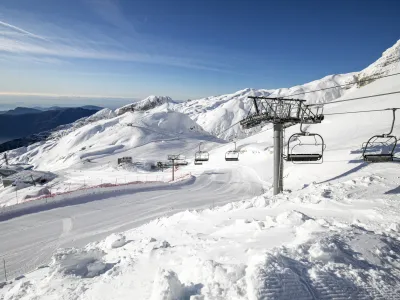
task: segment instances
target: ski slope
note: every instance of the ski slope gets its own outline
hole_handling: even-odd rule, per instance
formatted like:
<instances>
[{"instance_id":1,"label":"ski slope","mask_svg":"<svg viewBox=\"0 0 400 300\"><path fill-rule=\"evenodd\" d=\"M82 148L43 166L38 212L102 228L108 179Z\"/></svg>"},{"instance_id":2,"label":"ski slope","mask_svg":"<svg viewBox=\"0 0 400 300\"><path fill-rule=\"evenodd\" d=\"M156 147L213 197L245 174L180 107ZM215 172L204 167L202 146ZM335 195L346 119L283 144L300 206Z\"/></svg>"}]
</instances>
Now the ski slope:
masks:
<instances>
[{"instance_id":1,"label":"ski slope","mask_svg":"<svg viewBox=\"0 0 400 300\"><path fill-rule=\"evenodd\" d=\"M182 299L366 299L400 299L400 206L400 166L399 162L368 164L361 159L361 145L373 135L390 131L391 111L333 115L329 114L399 107L398 94L325 105L326 118L321 124L308 126L307 131L322 134L327 145L323 164L307 165L284 163L284 194L272 196L272 165L273 155L271 126L266 125L250 136L237 140L240 157L239 162L226 162L223 155L234 146L209 134L196 122L196 116L189 117L176 109L176 103L164 102L148 111L128 113L83 126L66 134L64 146L52 152L59 143L50 146L34 145L28 161L44 168L60 163L58 173L62 179L84 178L88 181L95 173L112 174L129 174L110 163L120 155L128 154L144 160L154 160L171 152L185 153L190 161L199 142L210 152L210 161L200 166L181 167L181 172L191 172L195 177L190 181L125 195L120 195L19 217L1 223L0 238L8 242L0 244L0 253L4 253L12 275L26 276L8 283L0 291L0 298L9 299L147 299L155 300ZM347 89L336 101L377 94L400 91L400 77L392 76ZM365 74L388 74L400 71L396 57L400 57L400 42L390 49ZM91 149L78 151L79 147L92 144L97 146L124 145L121 149L104 153L93 153ZM60 159L59 152L67 147L73 150L69 157ZM299 125L286 128L286 139L299 130ZM94 165L82 163L79 155L88 154ZM124 123L133 123L141 128L125 131ZM209 123L225 117L217 113L213 119L210 108ZM400 122L396 122L393 133L400 138ZM32 154L39 148L45 156ZM181 127L175 120L182 120L186 125ZM141 146L140 141L147 138L146 144ZM387 65L388 57L395 62ZM16 161L22 159L16 155L12 158ZM42 265L39 270L28 272Z\"/></svg>"},{"instance_id":2,"label":"ski slope","mask_svg":"<svg viewBox=\"0 0 400 300\"><path fill-rule=\"evenodd\" d=\"M18 275L36 268L48 262L55 250L60 247L83 246L88 243L106 237L109 233L117 232L141 225L153 219L191 208L204 208L224 204L234 200L243 200L252 195L259 195L262 191L262 185L257 178L251 179L252 175L238 167L237 169L209 171L185 183L157 185L148 187L137 192L133 189L128 193L115 193L115 195L104 198L101 194L88 202L66 206L28 215L3 222L0 231L0 239L8 242L0 244L0 252L6 260L9 276Z\"/></svg>"}]
</instances>

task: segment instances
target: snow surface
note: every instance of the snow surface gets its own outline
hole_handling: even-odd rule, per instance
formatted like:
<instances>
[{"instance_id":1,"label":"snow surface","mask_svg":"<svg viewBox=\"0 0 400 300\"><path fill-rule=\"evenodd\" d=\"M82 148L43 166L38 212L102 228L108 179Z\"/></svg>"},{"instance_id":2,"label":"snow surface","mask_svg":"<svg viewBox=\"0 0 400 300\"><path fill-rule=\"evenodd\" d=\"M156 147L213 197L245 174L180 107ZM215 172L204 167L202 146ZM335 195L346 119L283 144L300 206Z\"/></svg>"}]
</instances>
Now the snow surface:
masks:
<instances>
[{"instance_id":1,"label":"snow surface","mask_svg":"<svg viewBox=\"0 0 400 300\"><path fill-rule=\"evenodd\" d=\"M400 107L397 94L327 105L326 118L321 124L308 126L308 131L322 134L327 145L323 164L305 165L285 163L284 174L285 193L272 197L272 129L266 125L253 135L236 140L241 159L237 162L226 162L223 155L234 146L207 133L217 134L236 121L236 114L244 113L245 93L283 94L288 91L246 90L225 97L196 100L180 104L166 101L145 111L127 112L119 116L70 127L58 140L52 140L8 153L13 162L30 163L38 168L58 172L60 188L70 182L86 180L96 182L95 177L134 176L152 174L146 169L126 169L115 165L116 157L129 155L144 162L155 160L168 154L185 153L190 164L178 172L192 172L193 178L178 185L164 184L144 190L116 191L105 194L81 194L74 204L42 211L6 220L0 228L0 249L11 278L0 290L0 299L150 299L154 300L191 299L400 299L400 206L400 163L367 164L361 160L361 145L373 135L388 131L391 124L391 111L364 114L328 115L337 112ZM400 81L394 76L331 93L325 100L352 98L400 90ZM397 44L385 52L380 62L367 68L369 74L388 74L400 71L396 57L400 56ZM198 167L192 164L195 148L201 140L210 154L210 161ZM314 82L311 89L325 86L334 79L339 83L358 77L362 72L330 77ZM300 128L293 126L285 130L286 139ZM393 133L399 137L400 123L396 123ZM201 122L202 114L209 116ZM222 122L224 126L212 130Z\"/></svg>"}]
</instances>

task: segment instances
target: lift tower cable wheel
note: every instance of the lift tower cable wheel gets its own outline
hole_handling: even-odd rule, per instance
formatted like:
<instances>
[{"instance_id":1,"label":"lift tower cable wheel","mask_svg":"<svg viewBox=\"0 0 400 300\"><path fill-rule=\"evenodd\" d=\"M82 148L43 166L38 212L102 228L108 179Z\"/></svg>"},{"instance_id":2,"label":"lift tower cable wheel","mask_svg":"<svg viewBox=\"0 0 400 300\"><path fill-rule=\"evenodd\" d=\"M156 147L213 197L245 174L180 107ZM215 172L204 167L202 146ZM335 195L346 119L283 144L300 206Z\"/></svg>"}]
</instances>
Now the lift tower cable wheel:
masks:
<instances>
[{"instance_id":1,"label":"lift tower cable wheel","mask_svg":"<svg viewBox=\"0 0 400 300\"><path fill-rule=\"evenodd\" d=\"M309 106L305 104L306 100L300 99L292 99L271 97L249 96L248 98L253 100L254 113L248 115L248 116L239 122L244 129L255 127L263 123L272 123L274 132L274 195L281 193L283 190L283 129L294 124L316 124L321 123L324 119L324 115L319 111L321 107L317 107L315 112L311 110Z\"/></svg>"},{"instance_id":2,"label":"lift tower cable wheel","mask_svg":"<svg viewBox=\"0 0 400 300\"><path fill-rule=\"evenodd\" d=\"M397 108L391 108L393 115L391 128L389 133L374 136L369 139L363 146L363 152L362 156L364 161L372 163L379 162L391 162L394 160L394 156L396 148L398 141L397 137L392 134L394 128L396 113Z\"/></svg>"}]
</instances>

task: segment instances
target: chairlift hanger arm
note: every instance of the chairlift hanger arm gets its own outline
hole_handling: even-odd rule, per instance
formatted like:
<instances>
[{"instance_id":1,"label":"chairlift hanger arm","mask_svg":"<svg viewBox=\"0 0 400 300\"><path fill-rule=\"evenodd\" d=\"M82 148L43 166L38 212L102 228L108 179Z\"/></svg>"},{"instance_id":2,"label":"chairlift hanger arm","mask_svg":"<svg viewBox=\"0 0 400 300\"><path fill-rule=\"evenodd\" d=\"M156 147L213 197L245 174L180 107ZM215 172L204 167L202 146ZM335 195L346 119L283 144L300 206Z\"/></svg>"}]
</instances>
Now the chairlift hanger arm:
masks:
<instances>
[{"instance_id":1,"label":"chairlift hanger arm","mask_svg":"<svg viewBox=\"0 0 400 300\"><path fill-rule=\"evenodd\" d=\"M388 135L392 134L395 122L396 116L396 112L397 108L392 108L393 116L391 128L390 132L386 135Z\"/></svg>"}]
</instances>

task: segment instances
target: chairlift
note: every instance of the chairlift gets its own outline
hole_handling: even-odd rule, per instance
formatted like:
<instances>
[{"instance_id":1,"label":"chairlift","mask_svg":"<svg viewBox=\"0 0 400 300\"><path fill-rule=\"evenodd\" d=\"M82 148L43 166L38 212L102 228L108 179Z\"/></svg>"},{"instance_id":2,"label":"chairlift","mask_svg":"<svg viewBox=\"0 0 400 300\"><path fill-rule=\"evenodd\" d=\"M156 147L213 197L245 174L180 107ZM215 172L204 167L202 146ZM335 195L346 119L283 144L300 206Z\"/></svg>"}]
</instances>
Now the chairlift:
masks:
<instances>
[{"instance_id":1,"label":"chairlift","mask_svg":"<svg viewBox=\"0 0 400 300\"><path fill-rule=\"evenodd\" d=\"M225 160L228 161L239 161L239 151L236 150L236 142L234 142L235 147L234 150L229 150L231 151L226 152L225 156Z\"/></svg>"},{"instance_id":2,"label":"chairlift","mask_svg":"<svg viewBox=\"0 0 400 300\"><path fill-rule=\"evenodd\" d=\"M310 164L323 163L323 154L326 147L324 140L321 135L314 133L310 133L303 130L302 126L302 122L300 125L300 133L296 133L291 136L290 137L287 144L287 154L285 159L294 163ZM295 145L292 144L295 143Z\"/></svg>"},{"instance_id":3,"label":"chairlift","mask_svg":"<svg viewBox=\"0 0 400 300\"><path fill-rule=\"evenodd\" d=\"M395 115L397 108L392 109L393 114L392 123L391 127L390 132L386 134L376 135L370 138L363 146L363 152L362 156L364 161L372 163L377 162L392 162L394 159L395 150L397 145L398 140L396 136L392 135L393 130L395 122Z\"/></svg>"},{"instance_id":4,"label":"chairlift","mask_svg":"<svg viewBox=\"0 0 400 300\"><path fill-rule=\"evenodd\" d=\"M200 143L199 146L199 152L198 150L195 154L195 165L201 165L203 161L204 162L205 162L209 160L209 153L206 151L201 151L201 144L203 143Z\"/></svg>"}]
</instances>

